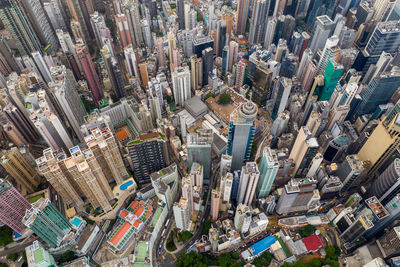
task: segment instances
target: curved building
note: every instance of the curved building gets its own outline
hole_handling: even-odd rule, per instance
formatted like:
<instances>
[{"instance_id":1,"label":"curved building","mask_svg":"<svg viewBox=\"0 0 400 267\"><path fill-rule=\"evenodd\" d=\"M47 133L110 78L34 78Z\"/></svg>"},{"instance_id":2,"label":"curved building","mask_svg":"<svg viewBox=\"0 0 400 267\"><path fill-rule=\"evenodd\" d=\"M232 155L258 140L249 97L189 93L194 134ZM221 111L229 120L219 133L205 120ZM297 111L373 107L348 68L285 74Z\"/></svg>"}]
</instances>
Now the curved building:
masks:
<instances>
[{"instance_id":1,"label":"curved building","mask_svg":"<svg viewBox=\"0 0 400 267\"><path fill-rule=\"evenodd\" d=\"M376 196L382 204L385 204L393 198L396 194L400 192L400 159L396 158L392 164L378 177L371 186L368 191L368 196Z\"/></svg>"}]
</instances>

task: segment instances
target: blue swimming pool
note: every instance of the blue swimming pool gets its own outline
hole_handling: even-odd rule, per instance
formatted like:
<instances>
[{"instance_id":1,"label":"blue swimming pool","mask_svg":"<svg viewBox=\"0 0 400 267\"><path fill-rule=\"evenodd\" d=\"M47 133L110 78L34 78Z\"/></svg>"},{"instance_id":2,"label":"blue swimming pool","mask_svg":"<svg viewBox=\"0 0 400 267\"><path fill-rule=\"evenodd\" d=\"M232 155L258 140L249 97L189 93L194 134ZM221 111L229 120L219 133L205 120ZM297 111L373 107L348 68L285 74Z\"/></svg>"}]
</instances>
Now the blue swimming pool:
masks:
<instances>
[{"instance_id":1,"label":"blue swimming pool","mask_svg":"<svg viewBox=\"0 0 400 267\"><path fill-rule=\"evenodd\" d=\"M134 181L130 180L126 182L121 185L120 186L120 190L124 191L134 183L132 182Z\"/></svg>"},{"instance_id":2,"label":"blue swimming pool","mask_svg":"<svg viewBox=\"0 0 400 267\"><path fill-rule=\"evenodd\" d=\"M74 217L71 221L71 222L74 226L79 227L79 226L82 222L82 219L78 218L79 217Z\"/></svg>"}]
</instances>

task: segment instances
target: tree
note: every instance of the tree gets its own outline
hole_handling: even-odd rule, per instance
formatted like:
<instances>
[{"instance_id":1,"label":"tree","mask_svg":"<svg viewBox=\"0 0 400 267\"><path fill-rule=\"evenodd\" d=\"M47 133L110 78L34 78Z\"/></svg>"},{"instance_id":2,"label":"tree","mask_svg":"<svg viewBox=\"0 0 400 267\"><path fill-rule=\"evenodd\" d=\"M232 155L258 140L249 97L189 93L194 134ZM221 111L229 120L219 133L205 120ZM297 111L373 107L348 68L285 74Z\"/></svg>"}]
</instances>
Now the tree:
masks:
<instances>
[{"instance_id":1,"label":"tree","mask_svg":"<svg viewBox=\"0 0 400 267\"><path fill-rule=\"evenodd\" d=\"M311 225L308 225L306 226L301 229L300 229L299 233L302 238L307 237L315 233L315 227Z\"/></svg>"},{"instance_id":2,"label":"tree","mask_svg":"<svg viewBox=\"0 0 400 267\"><path fill-rule=\"evenodd\" d=\"M0 263L0 267L9 267L9 265L5 263Z\"/></svg>"},{"instance_id":3,"label":"tree","mask_svg":"<svg viewBox=\"0 0 400 267\"><path fill-rule=\"evenodd\" d=\"M75 252L70 251L68 252L67 252L61 255L59 259L59 262L62 263L68 262L76 259L77 258L74 253Z\"/></svg>"},{"instance_id":4,"label":"tree","mask_svg":"<svg viewBox=\"0 0 400 267\"><path fill-rule=\"evenodd\" d=\"M0 228L0 247L5 246L8 244L13 242L12 233L13 235L13 230L7 226L6 225Z\"/></svg>"},{"instance_id":5,"label":"tree","mask_svg":"<svg viewBox=\"0 0 400 267\"><path fill-rule=\"evenodd\" d=\"M318 267L322 266L322 264L321 260L317 258L313 258L309 264L308 265L308 266L313 267Z\"/></svg>"},{"instance_id":6,"label":"tree","mask_svg":"<svg viewBox=\"0 0 400 267\"><path fill-rule=\"evenodd\" d=\"M232 258L236 260L238 260L240 258L240 254L237 252L235 251L231 253Z\"/></svg>"},{"instance_id":7,"label":"tree","mask_svg":"<svg viewBox=\"0 0 400 267\"><path fill-rule=\"evenodd\" d=\"M211 220L208 220L204 222L202 226L202 229L201 234L203 235L207 235L209 234L209 230L211 227Z\"/></svg>"},{"instance_id":8,"label":"tree","mask_svg":"<svg viewBox=\"0 0 400 267\"><path fill-rule=\"evenodd\" d=\"M16 261L18 259L19 255L16 253L12 253L8 255L7 256L6 258L11 261Z\"/></svg>"},{"instance_id":9,"label":"tree","mask_svg":"<svg viewBox=\"0 0 400 267\"><path fill-rule=\"evenodd\" d=\"M219 98L218 103L221 104L225 105L226 104L230 103L231 99L231 96L229 94L223 93L222 93Z\"/></svg>"},{"instance_id":10,"label":"tree","mask_svg":"<svg viewBox=\"0 0 400 267\"><path fill-rule=\"evenodd\" d=\"M254 259L252 263L253 265L257 267L268 266L272 260L273 257L271 253L267 252L265 252L260 256Z\"/></svg>"},{"instance_id":11,"label":"tree","mask_svg":"<svg viewBox=\"0 0 400 267\"><path fill-rule=\"evenodd\" d=\"M216 96L212 93L208 93L207 95L206 93L205 99L207 99L211 97L215 97Z\"/></svg>"}]
</instances>

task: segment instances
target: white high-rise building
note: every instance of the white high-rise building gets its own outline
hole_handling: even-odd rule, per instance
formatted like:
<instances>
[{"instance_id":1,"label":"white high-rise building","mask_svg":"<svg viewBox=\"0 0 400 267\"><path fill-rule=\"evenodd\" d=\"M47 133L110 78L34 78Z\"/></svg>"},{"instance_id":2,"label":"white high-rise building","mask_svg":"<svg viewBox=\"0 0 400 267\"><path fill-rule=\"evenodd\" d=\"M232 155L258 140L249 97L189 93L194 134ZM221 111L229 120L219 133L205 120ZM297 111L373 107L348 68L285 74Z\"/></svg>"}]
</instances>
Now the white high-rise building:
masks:
<instances>
[{"instance_id":1,"label":"white high-rise building","mask_svg":"<svg viewBox=\"0 0 400 267\"><path fill-rule=\"evenodd\" d=\"M74 48L74 44L69 33L60 29L56 30L56 32L62 51L67 55L68 54L72 54L76 64L77 64L79 70L82 71L82 67L79 59L76 53Z\"/></svg>"},{"instance_id":2,"label":"white high-rise building","mask_svg":"<svg viewBox=\"0 0 400 267\"><path fill-rule=\"evenodd\" d=\"M318 16L316 19L313 35L310 46L309 47L311 51L315 54L318 50L319 49L323 48L326 42L334 28L335 25L333 21L326 15L321 15L323 16Z\"/></svg>"},{"instance_id":3,"label":"white high-rise building","mask_svg":"<svg viewBox=\"0 0 400 267\"><path fill-rule=\"evenodd\" d=\"M43 2L43 7L54 29L56 30L60 29L64 31L67 31L68 29L64 20L61 9L60 4L57 0L50 0L46 2Z\"/></svg>"},{"instance_id":4,"label":"white high-rise building","mask_svg":"<svg viewBox=\"0 0 400 267\"><path fill-rule=\"evenodd\" d=\"M179 67L175 69L176 70L172 73L173 95L174 93L175 104L179 105L183 107L186 100L191 98L190 77L190 72L189 67L185 66L187 67Z\"/></svg>"},{"instance_id":5,"label":"white high-rise building","mask_svg":"<svg viewBox=\"0 0 400 267\"><path fill-rule=\"evenodd\" d=\"M318 64L317 71L316 75L321 75L324 73L329 61L336 56L337 48L339 42L339 38L335 35L327 39L319 62Z\"/></svg>"},{"instance_id":6,"label":"white high-rise building","mask_svg":"<svg viewBox=\"0 0 400 267\"><path fill-rule=\"evenodd\" d=\"M247 162L245 166L242 167L241 175L239 184L237 200L237 203L242 203L248 206L250 206L255 194L256 189L258 182L260 174L256 163L254 162Z\"/></svg>"},{"instance_id":7,"label":"white high-rise building","mask_svg":"<svg viewBox=\"0 0 400 267\"><path fill-rule=\"evenodd\" d=\"M136 56L134 51L132 45L128 45L124 50L125 60L129 75L139 77L139 70L138 68Z\"/></svg>"},{"instance_id":8,"label":"white high-rise building","mask_svg":"<svg viewBox=\"0 0 400 267\"><path fill-rule=\"evenodd\" d=\"M54 80L51 75L50 72L50 71L43 58L41 54L39 54L41 53L36 51L31 53L31 56L35 62L38 69L43 78L46 83L53 82Z\"/></svg>"},{"instance_id":9,"label":"white high-rise building","mask_svg":"<svg viewBox=\"0 0 400 267\"><path fill-rule=\"evenodd\" d=\"M237 207L234 219L234 225L237 231L241 232L242 233L246 233L248 230L250 226L251 222L251 215L250 208L247 206L243 204L239 204Z\"/></svg>"},{"instance_id":10,"label":"white high-rise building","mask_svg":"<svg viewBox=\"0 0 400 267\"><path fill-rule=\"evenodd\" d=\"M269 10L270 6L270 0L257 0L253 5L253 7L252 16L250 20L250 24L249 43L252 44L263 43L267 24L267 21L264 19L269 16L268 15Z\"/></svg>"},{"instance_id":11,"label":"white high-rise building","mask_svg":"<svg viewBox=\"0 0 400 267\"><path fill-rule=\"evenodd\" d=\"M233 184L233 177L232 173L227 172L224 176L221 177L220 187L221 197L223 202L229 202L230 200L231 192Z\"/></svg>"},{"instance_id":12,"label":"white high-rise building","mask_svg":"<svg viewBox=\"0 0 400 267\"><path fill-rule=\"evenodd\" d=\"M276 27L277 23L277 19L274 17L269 17L268 20L266 28L266 30L264 42L264 48L268 49L270 45L271 45L273 40Z\"/></svg>"},{"instance_id":13,"label":"white high-rise building","mask_svg":"<svg viewBox=\"0 0 400 267\"><path fill-rule=\"evenodd\" d=\"M51 75L55 81L48 84L48 85L53 94L58 105L62 110L64 114L75 134L80 141L83 141L83 136L80 130L80 126L84 123L84 117L86 116L86 112L84 107L76 90L78 86L77 82L73 76L72 72L63 65L54 67L50 68Z\"/></svg>"}]
</instances>

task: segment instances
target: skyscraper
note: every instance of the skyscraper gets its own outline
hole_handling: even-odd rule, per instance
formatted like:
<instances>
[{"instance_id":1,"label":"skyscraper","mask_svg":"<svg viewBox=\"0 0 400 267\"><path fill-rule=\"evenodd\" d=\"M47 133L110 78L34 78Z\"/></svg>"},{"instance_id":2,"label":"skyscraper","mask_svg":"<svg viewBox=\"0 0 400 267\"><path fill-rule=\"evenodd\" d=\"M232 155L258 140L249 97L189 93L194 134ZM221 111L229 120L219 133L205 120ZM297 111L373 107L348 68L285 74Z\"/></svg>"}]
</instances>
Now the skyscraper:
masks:
<instances>
[{"instance_id":1,"label":"skyscraper","mask_svg":"<svg viewBox=\"0 0 400 267\"><path fill-rule=\"evenodd\" d=\"M31 207L29 203L12 185L9 181L0 178L0 222L6 225L15 231L21 234L23 233L26 227L21 222L25 214L25 211Z\"/></svg>"},{"instance_id":2,"label":"skyscraper","mask_svg":"<svg viewBox=\"0 0 400 267\"><path fill-rule=\"evenodd\" d=\"M324 74L324 73L329 62L329 61L334 60L337 52L339 39L336 35L334 35L329 38L328 38L326 42L319 61L317 69L317 75L321 75Z\"/></svg>"},{"instance_id":3,"label":"skyscraper","mask_svg":"<svg viewBox=\"0 0 400 267\"><path fill-rule=\"evenodd\" d=\"M65 22L63 14L65 12L61 9L63 8L58 0L51 0L43 3L43 7L50 21L49 21L51 25L52 25L54 30L58 30L67 31L68 29Z\"/></svg>"},{"instance_id":4,"label":"skyscraper","mask_svg":"<svg viewBox=\"0 0 400 267\"><path fill-rule=\"evenodd\" d=\"M319 146L316 138L312 137L311 133L307 126L302 126L298 134L289 156L289 159L293 159L295 162L295 168L294 173L306 173L311 162L318 150Z\"/></svg>"},{"instance_id":5,"label":"skyscraper","mask_svg":"<svg viewBox=\"0 0 400 267\"><path fill-rule=\"evenodd\" d=\"M44 247L38 240L35 240L31 245L25 248L26 257L28 262L34 264L33 266L37 267L42 266L56 266L56 262L53 257Z\"/></svg>"},{"instance_id":6,"label":"skyscraper","mask_svg":"<svg viewBox=\"0 0 400 267\"><path fill-rule=\"evenodd\" d=\"M374 180L369 189L367 193L369 197L376 196L379 200L384 205L390 201L393 197L400 193L400 159L396 158L377 179Z\"/></svg>"},{"instance_id":7,"label":"skyscraper","mask_svg":"<svg viewBox=\"0 0 400 267\"><path fill-rule=\"evenodd\" d=\"M218 217L219 211L219 210L221 195L220 191L215 190L217 189L212 189L211 196L211 216L213 221L216 221Z\"/></svg>"},{"instance_id":8,"label":"skyscraper","mask_svg":"<svg viewBox=\"0 0 400 267\"><path fill-rule=\"evenodd\" d=\"M227 151L228 155L232 156L231 171L240 170L244 164L248 161L254 136L256 126L255 122L258 110L257 106L251 101L247 101L246 103L242 103L239 107L234 110L230 117L229 132Z\"/></svg>"},{"instance_id":9,"label":"skyscraper","mask_svg":"<svg viewBox=\"0 0 400 267\"><path fill-rule=\"evenodd\" d=\"M214 133L211 129L206 129L202 128L198 129L196 133L190 134L187 135L187 142L188 160L187 158L189 169L194 162L200 163L203 167L204 173L204 178L207 179L211 178L211 172L212 150L213 137Z\"/></svg>"},{"instance_id":10,"label":"skyscraper","mask_svg":"<svg viewBox=\"0 0 400 267\"><path fill-rule=\"evenodd\" d=\"M256 163L254 162L247 162L245 166L242 167L241 175L239 184L237 200L237 203L241 203L245 205L250 206L252 202L255 195L256 189L258 182L260 174Z\"/></svg>"},{"instance_id":11,"label":"skyscraper","mask_svg":"<svg viewBox=\"0 0 400 267\"><path fill-rule=\"evenodd\" d=\"M250 24L249 43L251 44L255 44L264 42L264 38L266 30L267 22L265 19L268 15L269 10L270 6L270 0L257 0L254 4L253 10L252 12L252 16L250 20Z\"/></svg>"},{"instance_id":12,"label":"skyscraper","mask_svg":"<svg viewBox=\"0 0 400 267\"><path fill-rule=\"evenodd\" d=\"M338 82L341 77L344 70L343 65L340 64L335 62L334 60L330 60L328 63L323 76L324 76L324 85L321 90L318 94L318 100L321 101L328 101L331 97L332 94L335 89Z\"/></svg>"},{"instance_id":13,"label":"skyscraper","mask_svg":"<svg viewBox=\"0 0 400 267\"><path fill-rule=\"evenodd\" d=\"M323 15L316 18L316 23L314 27L312 38L310 46L310 50L315 54L318 50L324 47L326 41L330 35L335 25L334 24L332 20L326 15Z\"/></svg>"},{"instance_id":14,"label":"skyscraper","mask_svg":"<svg viewBox=\"0 0 400 267\"><path fill-rule=\"evenodd\" d=\"M99 78L93 64L92 59L89 52L87 47L83 42L81 39L79 43L79 40L75 46L75 50L83 69L84 74L87 81L91 90L93 97L95 101L98 101L102 99L104 95L103 90L100 84Z\"/></svg>"},{"instance_id":15,"label":"skyscraper","mask_svg":"<svg viewBox=\"0 0 400 267\"><path fill-rule=\"evenodd\" d=\"M276 119L279 113L283 112L285 110L288 103L289 94L290 94L292 87L292 80L288 78L282 76L276 84L276 90L274 90L273 101L273 105L271 117L272 119Z\"/></svg>"},{"instance_id":16,"label":"skyscraper","mask_svg":"<svg viewBox=\"0 0 400 267\"><path fill-rule=\"evenodd\" d=\"M246 233L248 230L250 226L251 222L251 215L250 208L247 206L243 204L239 204L236 209L236 211L234 219L234 225L237 231L238 231L241 233Z\"/></svg>"},{"instance_id":17,"label":"skyscraper","mask_svg":"<svg viewBox=\"0 0 400 267\"><path fill-rule=\"evenodd\" d=\"M0 18L8 32L16 42L17 49L21 55L29 54L34 51L42 51L42 48L38 38L19 0L5 0L0 2Z\"/></svg>"},{"instance_id":18,"label":"skyscraper","mask_svg":"<svg viewBox=\"0 0 400 267\"><path fill-rule=\"evenodd\" d=\"M190 77L190 72L189 67L185 66L187 67L180 67L176 68L174 72L172 74L172 79L173 91L175 102L176 105L180 105L182 108L184 105L185 101L191 98Z\"/></svg>"},{"instance_id":19,"label":"skyscraper","mask_svg":"<svg viewBox=\"0 0 400 267\"><path fill-rule=\"evenodd\" d=\"M128 152L134 168L134 173L138 183L144 183L150 180L150 176L149 175L154 172L166 167L170 164L170 162L167 144L168 141L166 140L157 133L150 133L139 136L139 139L131 142L127 144Z\"/></svg>"},{"instance_id":20,"label":"skyscraper","mask_svg":"<svg viewBox=\"0 0 400 267\"><path fill-rule=\"evenodd\" d=\"M50 25L50 23L42 6L41 1L37 0L23 0L25 7L25 9L27 12L31 23L43 45L44 49L45 47L47 51L57 51L59 46L56 36L53 29Z\"/></svg>"},{"instance_id":21,"label":"skyscraper","mask_svg":"<svg viewBox=\"0 0 400 267\"><path fill-rule=\"evenodd\" d=\"M34 168L27 160L19 150L18 148L14 147L8 151L3 154L1 158L1 165L6 171L15 181L20 187L20 192L29 193L34 193L40 182L41 178L38 173Z\"/></svg>"},{"instance_id":22,"label":"skyscraper","mask_svg":"<svg viewBox=\"0 0 400 267\"><path fill-rule=\"evenodd\" d=\"M177 3L178 21L179 29L183 30L184 28L185 30L185 26L184 5L184 0L178 0Z\"/></svg>"},{"instance_id":23,"label":"skyscraper","mask_svg":"<svg viewBox=\"0 0 400 267\"><path fill-rule=\"evenodd\" d=\"M203 50L202 51L202 59L203 63L202 72L202 78L203 86L208 84L208 77L211 72L212 72L213 68L214 61L213 58L213 49L210 47L207 48Z\"/></svg>"},{"instance_id":24,"label":"skyscraper","mask_svg":"<svg viewBox=\"0 0 400 267\"><path fill-rule=\"evenodd\" d=\"M77 138L82 141L83 137L80 131L80 125L84 124L84 119L86 112L84 107L76 90L78 86L74 77L73 76L71 71L67 69L64 65L63 65L50 68L51 75L54 81L48 84L49 87L56 100L59 107L63 112L70 125L74 132Z\"/></svg>"},{"instance_id":25,"label":"skyscraper","mask_svg":"<svg viewBox=\"0 0 400 267\"><path fill-rule=\"evenodd\" d=\"M237 35L244 34L246 31L247 22L248 18L249 8L249 4L250 2L246 0L239 0L237 4L236 21L236 31L235 31Z\"/></svg>"},{"instance_id":26,"label":"skyscraper","mask_svg":"<svg viewBox=\"0 0 400 267\"><path fill-rule=\"evenodd\" d=\"M125 48L129 45L132 45L132 41L130 33L128 24L128 20L125 14L117 14L115 17L116 22L119 34L121 41L122 47Z\"/></svg>"},{"instance_id":27,"label":"skyscraper","mask_svg":"<svg viewBox=\"0 0 400 267\"><path fill-rule=\"evenodd\" d=\"M257 188L257 198L266 198L269 194L272 186L274 182L279 169L279 162L276 153L268 147L265 147L260 161L259 168L260 174L258 183Z\"/></svg>"},{"instance_id":28,"label":"skyscraper","mask_svg":"<svg viewBox=\"0 0 400 267\"><path fill-rule=\"evenodd\" d=\"M72 226L70 223L55 206L51 203L49 199L41 198L33 204L31 208L27 210L24 217L22 221L23 224L30 229L50 246L54 248L59 246L62 242L66 234L67 234L72 230Z\"/></svg>"}]
</instances>

